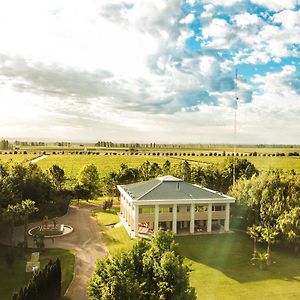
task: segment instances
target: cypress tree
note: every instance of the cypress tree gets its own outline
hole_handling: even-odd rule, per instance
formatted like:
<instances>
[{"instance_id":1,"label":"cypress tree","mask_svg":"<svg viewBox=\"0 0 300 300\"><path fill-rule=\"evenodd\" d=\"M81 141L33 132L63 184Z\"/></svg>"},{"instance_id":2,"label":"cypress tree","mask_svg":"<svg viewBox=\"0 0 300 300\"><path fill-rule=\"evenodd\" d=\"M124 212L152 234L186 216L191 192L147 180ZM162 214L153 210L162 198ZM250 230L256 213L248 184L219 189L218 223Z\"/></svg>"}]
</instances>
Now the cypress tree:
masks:
<instances>
[{"instance_id":1,"label":"cypress tree","mask_svg":"<svg viewBox=\"0 0 300 300\"><path fill-rule=\"evenodd\" d=\"M57 298L60 298L61 296L61 281L62 277L61 270L61 263L59 259L57 257L57 262L56 260L57 266Z\"/></svg>"},{"instance_id":2,"label":"cypress tree","mask_svg":"<svg viewBox=\"0 0 300 300\"><path fill-rule=\"evenodd\" d=\"M13 295L12 300L20 300L19 297L18 293L15 292Z\"/></svg>"}]
</instances>

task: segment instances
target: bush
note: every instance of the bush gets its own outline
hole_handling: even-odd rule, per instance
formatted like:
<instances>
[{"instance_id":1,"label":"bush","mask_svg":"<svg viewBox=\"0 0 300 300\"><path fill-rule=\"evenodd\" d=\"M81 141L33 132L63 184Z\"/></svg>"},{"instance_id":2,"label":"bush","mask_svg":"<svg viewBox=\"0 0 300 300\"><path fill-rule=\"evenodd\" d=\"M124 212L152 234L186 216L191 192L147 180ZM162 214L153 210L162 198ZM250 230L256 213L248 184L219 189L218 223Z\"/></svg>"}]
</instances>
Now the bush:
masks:
<instances>
[{"instance_id":1,"label":"bush","mask_svg":"<svg viewBox=\"0 0 300 300\"><path fill-rule=\"evenodd\" d=\"M113 205L113 200L112 198L110 199L106 199L103 204L102 207L103 210L107 210L111 208Z\"/></svg>"}]
</instances>

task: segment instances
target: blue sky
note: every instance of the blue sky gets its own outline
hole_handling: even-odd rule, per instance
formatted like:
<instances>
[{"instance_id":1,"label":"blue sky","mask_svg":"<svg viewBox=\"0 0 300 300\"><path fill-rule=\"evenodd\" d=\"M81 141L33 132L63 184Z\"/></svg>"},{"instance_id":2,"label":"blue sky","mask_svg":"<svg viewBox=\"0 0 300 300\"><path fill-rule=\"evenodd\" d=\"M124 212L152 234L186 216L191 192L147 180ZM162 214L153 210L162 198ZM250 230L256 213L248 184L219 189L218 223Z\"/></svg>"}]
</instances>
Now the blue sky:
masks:
<instances>
[{"instance_id":1,"label":"blue sky","mask_svg":"<svg viewBox=\"0 0 300 300\"><path fill-rule=\"evenodd\" d=\"M56 140L85 141L109 140L124 142L132 141L166 143L234 143L233 128L235 109L237 109L237 143L271 143L300 144L300 10L300 2L296 0L275 1L263 0L204 0L104 1L84 0L41 1L33 0L23 1L14 0L0 2L0 137L23 137L46 138ZM239 101L236 107L234 93L238 94ZM235 81L235 70L239 78Z\"/></svg>"}]
</instances>

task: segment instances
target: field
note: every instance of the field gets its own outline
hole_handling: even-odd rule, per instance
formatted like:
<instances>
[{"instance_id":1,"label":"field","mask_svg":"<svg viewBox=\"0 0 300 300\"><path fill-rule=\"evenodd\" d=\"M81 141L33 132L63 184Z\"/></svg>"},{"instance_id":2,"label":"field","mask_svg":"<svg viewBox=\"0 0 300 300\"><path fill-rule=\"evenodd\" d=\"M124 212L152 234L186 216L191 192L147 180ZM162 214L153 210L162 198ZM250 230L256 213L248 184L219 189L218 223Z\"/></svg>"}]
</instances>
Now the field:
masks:
<instances>
[{"instance_id":1,"label":"field","mask_svg":"<svg viewBox=\"0 0 300 300\"><path fill-rule=\"evenodd\" d=\"M29 161L33 159L38 156L35 154L0 154L0 162L9 162L9 161L24 162Z\"/></svg>"},{"instance_id":2,"label":"field","mask_svg":"<svg viewBox=\"0 0 300 300\"><path fill-rule=\"evenodd\" d=\"M154 154L160 153L160 155L149 155L145 152L150 150L148 149L144 150L145 154L133 155L128 155L129 153L114 152L118 155L104 155L106 152L98 150L100 154L96 155L80 154L52 154L37 163L44 170L49 169L52 165L56 164L65 170L67 178L75 178L84 166L92 163L96 165L100 173L100 176L104 176L113 171L117 171L122 162L130 167L137 167L147 160L151 163L156 162L161 165L168 159L173 165L179 163L183 160L187 160L192 164L199 164L204 165L222 163L227 158L227 154L231 154L233 151L232 147L223 147L219 146L214 148L213 147L203 146L203 148L187 149L175 148L151 149ZM263 148L239 147L236 152L241 155L243 152L243 156L239 156L240 160L244 158L250 161L260 170L266 170L271 168L275 168L287 170L294 170L300 174L300 156L270 156L276 153L286 153L299 151L299 148ZM0 154L0 161L27 161L32 159L37 155L31 154L5 154ZM252 152L257 152L259 156L248 156ZM226 156L222 156L225 150Z\"/></svg>"},{"instance_id":3,"label":"field","mask_svg":"<svg viewBox=\"0 0 300 300\"><path fill-rule=\"evenodd\" d=\"M267 170L271 168L277 169L292 170L292 169L300 173L300 157L286 156L282 157L278 156L242 156L238 159L246 159L252 163L260 170ZM195 156L191 157L184 158L192 162L198 161L204 163L221 163L227 158L222 156Z\"/></svg>"},{"instance_id":4,"label":"field","mask_svg":"<svg viewBox=\"0 0 300 300\"><path fill-rule=\"evenodd\" d=\"M286 253L282 251L273 251L273 257L276 263L272 264L267 270L262 271L250 264L249 259L251 258L252 246L252 242L245 234L239 233L222 235L213 235L193 236L177 237L176 240L179 244L179 251L185 257L185 261L191 267L190 279L191 285L196 288L198 299L207 300L234 300L242 298L244 300L260 299L261 300L279 300L283 299L288 300L294 300L299 299L300 291L300 256L290 253Z\"/></svg>"},{"instance_id":5,"label":"field","mask_svg":"<svg viewBox=\"0 0 300 300\"><path fill-rule=\"evenodd\" d=\"M100 176L104 176L113 171L117 171L122 163L126 164L130 167L137 167L147 160L151 163L156 162L162 165L167 159L173 162L176 162L173 159L164 157L140 156L114 155L51 155L46 158L42 160L37 163L42 169L49 169L54 163L64 169L67 177L76 177L80 171L85 165L90 164L95 164L100 172Z\"/></svg>"},{"instance_id":6,"label":"field","mask_svg":"<svg viewBox=\"0 0 300 300\"><path fill-rule=\"evenodd\" d=\"M5 262L4 257L4 253L10 249L5 246L0 245L0 292L1 300L10 300L14 292L17 291L29 281L33 273L25 273L25 268L27 259L22 256L18 256L15 262L12 267L8 268ZM73 277L73 272L75 260L75 255L72 251L60 249L48 249L40 256L41 266L42 269L50 259L54 260L58 257L61 261L62 269L62 294L64 294L70 283Z\"/></svg>"}]
</instances>

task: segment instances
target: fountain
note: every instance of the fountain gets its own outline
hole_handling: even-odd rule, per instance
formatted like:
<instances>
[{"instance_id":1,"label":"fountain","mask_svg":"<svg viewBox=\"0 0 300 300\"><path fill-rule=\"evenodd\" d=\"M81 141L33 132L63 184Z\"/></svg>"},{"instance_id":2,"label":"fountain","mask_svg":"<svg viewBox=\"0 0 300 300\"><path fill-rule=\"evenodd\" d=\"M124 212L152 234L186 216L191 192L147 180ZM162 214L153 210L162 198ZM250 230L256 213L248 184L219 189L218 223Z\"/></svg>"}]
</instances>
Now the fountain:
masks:
<instances>
[{"instance_id":1,"label":"fountain","mask_svg":"<svg viewBox=\"0 0 300 300\"><path fill-rule=\"evenodd\" d=\"M53 224L51 226L49 223L48 216L45 216L42 221L42 225L31 228L27 233L31 236L39 235L44 237L45 238L51 238L64 236L73 232L73 227L69 225L63 224L59 224L58 222L58 218L56 217L52 220Z\"/></svg>"}]
</instances>

